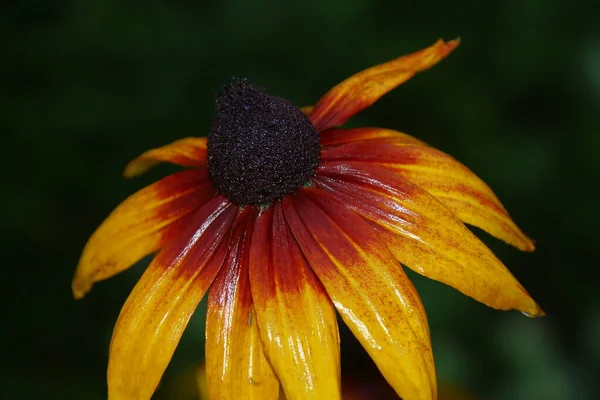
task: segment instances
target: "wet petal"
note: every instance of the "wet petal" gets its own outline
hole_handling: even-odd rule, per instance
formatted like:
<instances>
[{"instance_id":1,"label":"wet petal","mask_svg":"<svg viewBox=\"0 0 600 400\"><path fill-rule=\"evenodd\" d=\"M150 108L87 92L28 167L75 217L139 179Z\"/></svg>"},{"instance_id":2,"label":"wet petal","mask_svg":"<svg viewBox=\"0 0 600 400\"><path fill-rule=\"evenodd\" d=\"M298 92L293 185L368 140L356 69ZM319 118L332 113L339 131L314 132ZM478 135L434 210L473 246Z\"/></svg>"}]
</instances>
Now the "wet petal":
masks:
<instances>
[{"instance_id":1,"label":"wet petal","mask_svg":"<svg viewBox=\"0 0 600 400\"><path fill-rule=\"evenodd\" d=\"M404 400L430 400L436 398L436 380L428 326L424 308L413 286L384 243L377 241L373 229L357 214L351 211L327 193L315 188L298 189L296 196L285 199L283 205L285 216L291 229L310 265L326 289L343 319L375 362L385 378Z\"/></svg>"},{"instance_id":2,"label":"wet petal","mask_svg":"<svg viewBox=\"0 0 600 400\"><path fill-rule=\"evenodd\" d=\"M361 127L363 128L343 129L329 129L319 134L321 146L337 146L343 144L356 143L360 145L365 143L372 144L376 143L383 144L391 144L399 146L406 145L427 146L427 144L409 135L394 130L374 127Z\"/></svg>"},{"instance_id":3,"label":"wet petal","mask_svg":"<svg viewBox=\"0 0 600 400\"><path fill-rule=\"evenodd\" d=\"M388 92L409 79L418 72L428 69L444 58L459 45L459 40L454 40L447 42L439 39L435 44L425 49L367 69L348 78L327 92L316 104L309 117L319 132L324 131L329 128L343 125L349 118L371 105Z\"/></svg>"},{"instance_id":4,"label":"wet petal","mask_svg":"<svg viewBox=\"0 0 600 400\"><path fill-rule=\"evenodd\" d=\"M237 213L237 207L220 195L205 204L194 216L187 229L175 241L160 252L149 266L133 290L122 309L115 327L111 341L108 374L109 398L113 400L128 399L149 399L156 388L190 318L207 289L217 274L226 254L231 228Z\"/></svg>"},{"instance_id":5,"label":"wet petal","mask_svg":"<svg viewBox=\"0 0 600 400\"><path fill-rule=\"evenodd\" d=\"M147 255L159 250L179 232L186 217L203 205L214 195L215 191L205 170L186 170L169 176L135 193L117 207L92 235L84 249L71 287L75 298L81 298L89 291L94 283L112 276L126 269Z\"/></svg>"},{"instance_id":6,"label":"wet petal","mask_svg":"<svg viewBox=\"0 0 600 400\"><path fill-rule=\"evenodd\" d=\"M426 191L406 180L383 169L361 163L340 162L323 164L319 169L315 185L328 191L345 204L372 222L384 235L390 249L399 261L423 275L447 284L491 307L499 309L517 309L532 315L541 315L542 311L515 278L487 247L456 218L453 213Z\"/></svg>"},{"instance_id":7,"label":"wet petal","mask_svg":"<svg viewBox=\"0 0 600 400\"><path fill-rule=\"evenodd\" d=\"M253 308L248 271L250 246L254 222L256 215L253 207L246 207L244 219L234 228L227 257L209 293L206 327L206 369L209 398L227 400L249 399L264 400L279 398L279 382L267 360L262 348Z\"/></svg>"},{"instance_id":8,"label":"wet petal","mask_svg":"<svg viewBox=\"0 0 600 400\"><path fill-rule=\"evenodd\" d=\"M144 173L152 167L162 162L167 162L190 167L201 167L206 166L206 148L207 138L192 137L181 139L161 147L149 150L136 158L127 165L124 172L124 176L128 178L138 176Z\"/></svg>"},{"instance_id":9,"label":"wet petal","mask_svg":"<svg viewBox=\"0 0 600 400\"><path fill-rule=\"evenodd\" d=\"M252 295L254 300L258 324L266 353L280 381L288 399L340 399L340 366L339 337L334 307L322 286L310 268L302 254L285 221L280 202L277 202L268 209L261 212L256 223L250 258L250 276Z\"/></svg>"},{"instance_id":10,"label":"wet petal","mask_svg":"<svg viewBox=\"0 0 600 400\"><path fill-rule=\"evenodd\" d=\"M398 146L388 143L366 142L355 142L323 149L322 155L323 161L358 161L382 166L407 179L436 197L463 221L480 228L492 235L522 250L530 251L534 250L534 244L515 224L506 210L491 189L479 178L465 166L450 156L432 147L414 145Z\"/></svg>"}]
</instances>

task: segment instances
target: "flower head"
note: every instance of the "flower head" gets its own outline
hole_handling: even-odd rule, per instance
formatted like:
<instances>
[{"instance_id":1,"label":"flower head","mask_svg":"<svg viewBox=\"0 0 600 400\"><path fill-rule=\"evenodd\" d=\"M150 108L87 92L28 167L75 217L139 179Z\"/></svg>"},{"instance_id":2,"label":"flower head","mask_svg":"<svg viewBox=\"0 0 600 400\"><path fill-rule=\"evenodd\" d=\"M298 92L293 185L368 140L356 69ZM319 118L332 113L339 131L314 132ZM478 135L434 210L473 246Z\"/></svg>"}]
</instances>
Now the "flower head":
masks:
<instances>
[{"instance_id":1,"label":"flower head","mask_svg":"<svg viewBox=\"0 0 600 400\"><path fill-rule=\"evenodd\" d=\"M208 138L208 169L215 187L229 199L239 205L251 205L268 204L294 192L297 188L311 180L319 164L321 148L317 131L306 115L301 110L282 98L268 94L262 89L254 86L245 80L237 80L222 93L217 100L217 115Z\"/></svg>"},{"instance_id":2,"label":"flower head","mask_svg":"<svg viewBox=\"0 0 600 400\"><path fill-rule=\"evenodd\" d=\"M458 41L438 41L429 48L362 71L332 88L312 107L302 109L244 80L234 80L218 98L216 117L208 138L186 138L146 152L126 166L125 176L137 176L160 161L191 167L167 177L130 196L103 222L86 245L72 284L75 298L83 297L95 283L119 273L149 253L158 252L127 300L116 323L110 347L108 386L110 399L147 399L152 395L198 303L208 291L206 338L206 366L208 390L213 399L277 399L280 384L288 399L340 399L340 356L336 309L394 389L404 400L429 400L437 397L437 385L428 324L422 302L399 262L425 276L447 284L495 309L516 309L533 316L544 313L498 259L462 223L474 225L522 250L533 251L533 243L519 230L490 188L457 160L406 134L383 128L339 129L348 119L403 82L440 61L458 45Z\"/></svg>"}]
</instances>

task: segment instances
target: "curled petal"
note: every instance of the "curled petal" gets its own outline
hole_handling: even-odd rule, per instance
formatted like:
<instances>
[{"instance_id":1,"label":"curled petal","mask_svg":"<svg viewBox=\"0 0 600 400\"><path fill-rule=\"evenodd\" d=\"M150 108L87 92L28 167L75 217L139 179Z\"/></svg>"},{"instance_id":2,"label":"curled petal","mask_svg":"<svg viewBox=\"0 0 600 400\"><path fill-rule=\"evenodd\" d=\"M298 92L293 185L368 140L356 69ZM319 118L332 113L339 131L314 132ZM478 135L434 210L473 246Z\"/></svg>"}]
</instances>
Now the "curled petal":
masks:
<instances>
[{"instance_id":1,"label":"curled petal","mask_svg":"<svg viewBox=\"0 0 600 400\"><path fill-rule=\"evenodd\" d=\"M369 142L355 142L323 149L322 155L323 161L356 161L379 165L407 179L436 197L463 221L480 228L492 235L522 250L529 251L534 250L534 244L517 226L492 190L479 178L465 166L450 156L432 147L416 145L399 146L387 143Z\"/></svg>"},{"instance_id":2,"label":"curled petal","mask_svg":"<svg viewBox=\"0 0 600 400\"><path fill-rule=\"evenodd\" d=\"M344 144L354 143L361 145L366 142L369 144L377 143L382 144L390 144L400 146L406 145L423 146L427 146L427 144L409 135L394 130L374 127L361 127L363 128L345 129L328 129L327 131L321 132L319 136L321 145L325 147L328 146L336 146Z\"/></svg>"},{"instance_id":3,"label":"curled petal","mask_svg":"<svg viewBox=\"0 0 600 400\"><path fill-rule=\"evenodd\" d=\"M156 388L190 318L207 289L217 274L226 255L229 236L238 209L221 195L208 202L196 213L187 229L173 242L158 254L142 276L122 308L111 339L108 373L108 384L109 398L113 400L130 399L149 399Z\"/></svg>"},{"instance_id":4,"label":"curled petal","mask_svg":"<svg viewBox=\"0 0 600 400\"><path fill-rule=\"evenodd\" d=\"M315 188L302 188L295 195L284 200L283 207L286 219L308 262L326 289L342 318L370 355L386 379L404 400L436 400L437 387L428 326L424 308L415 289L384 243L378 241L374 231L365 220L327 193Z\"/></svg>"},{"instance_id":5,"label":"curled petal","mask_svg":"<svg viewBox=\"0 0 600 400\"><path fill-rule=\"evenodd\" d=\"M279 382L267 360L262 348L251 295L248 269L250 246L255 216L254 207L246 207L243 212L247 216L234 228L227 257L209 292L206 326L206 375L208 387L208 399L232 400L245 399L266 400L279 398Z\"/></svg>"},{"instance_id":6,"label":"curled petal","mask_svg":"<svg viewBox=\"0 0 600 400\"><path fill-rule=\"evenodd\" d=\"M339 337L334 307L321 284L315 276L290 232L283 215L280 202L277 202L266 210L262 211L257 219L250 257L250 277L252 296L254 300L258 324L266 353L279 378L288 400L313 399L341 399Z\"/></svg>"},{"instance_id":7,"label":"curled petal","mask_svg":"<svg viewBox=\"0 0 600 400\"><path fill-rule=\"evenodd\" d=\"M144 173L152 167L162 162L168 162L179 165L191 167L201 167L206 166L206 157L207 159L206 149L207 139L198 137L191 137L182 139L161 147L149 150L136 158L127 165L124 172L124 176L128 178L138 176Z\"/></svg>"},{"instance_id":8,"label":"curled petal","mask_svg":"<svg viewBox=\"0 0 600 400\"><path fill-rule=\"evenodd\" d=\"M423 275L447 284L491 307L499 309L516 309L534 316L543 314L540 308L513 276L488 248L455 217L453 213L426 191L406 180L383 169L361 163L339 162L322 165L315 180L316 186L328 191L339 200L371 222L381 232L389 247L399 261Z\"/></svg>"},{"instance_id":9,"label":"curled petal","mask_svg":"<svg viewBox=\"0 0 600 400\"><path fill-rule=\"evenodd\" d=\"M310 114L309 118L319 133L333 127L342 125L351 117L371 105L388 92L409 79L418 72L428 69L444 58L458 46L459 39L446 42L439 40L433 45L425 49L364 70L348 78L330 90L319 100Z\"/></svg>"},{"instance_id":10,"label":"curled petal","mask_svg":"<svg viewBox=\"0 0 600 400\"><path fill-rule=\"evenodd\" d=\"M186 216L195 211L210 199L215 192L206 171L197 169L178 172L165 178L139 191L120 204L99 227L90 238L84 249L71 287L75 298L81 298L89 291L95 282L108 278L126 269L145 256L159 250L178 233Z\"/></svg>"}]
</instances>

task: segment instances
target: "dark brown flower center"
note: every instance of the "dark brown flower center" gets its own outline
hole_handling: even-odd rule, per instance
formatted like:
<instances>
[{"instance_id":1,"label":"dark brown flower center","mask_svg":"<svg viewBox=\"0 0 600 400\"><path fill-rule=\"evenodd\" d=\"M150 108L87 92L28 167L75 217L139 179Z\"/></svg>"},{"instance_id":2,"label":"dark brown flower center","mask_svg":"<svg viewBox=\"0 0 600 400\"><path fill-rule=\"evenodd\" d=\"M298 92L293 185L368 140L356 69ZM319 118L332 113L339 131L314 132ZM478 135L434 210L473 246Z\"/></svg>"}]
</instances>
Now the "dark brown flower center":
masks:
<instances>
[{"instance_id":1,"label":"dark brown flower center","mask_svg":"<svg viewBox=\"0 0 600 400\"><path fill-rule=\"evenodd\" d=\"M208 140L208 168L213 181L218 190L238 205L263 205L281 198L310 181L320 161L320 146L318 134L313 125L299 108L282 98L267 93L262 89L250 84L246 79L237 79L218 96L216 103L217 113Z\"/></svg>"}]
</instances>

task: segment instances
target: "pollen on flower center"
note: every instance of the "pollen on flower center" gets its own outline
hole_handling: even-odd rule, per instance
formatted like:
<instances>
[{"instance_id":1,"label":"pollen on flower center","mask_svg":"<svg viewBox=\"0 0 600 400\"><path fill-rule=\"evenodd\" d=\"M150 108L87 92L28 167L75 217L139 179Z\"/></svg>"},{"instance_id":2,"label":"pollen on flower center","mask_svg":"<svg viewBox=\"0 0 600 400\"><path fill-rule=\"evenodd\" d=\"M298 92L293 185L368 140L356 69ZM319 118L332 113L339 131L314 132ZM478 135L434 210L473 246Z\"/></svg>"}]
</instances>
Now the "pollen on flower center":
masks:
<instances>
[{"instance_id":1,"label":"pollen on flower center","mask_svg":"<svg viewBox=\"0 0 600 400\"><path fill-rule=\"evenodd\" d=\"M283 197L309 181L320 161L320 145L317 131L312 124L300 109L284 99L267 93L261 88L254 86L244 79L237 79L218 96L216 103L217 113L208 140L208 169L214 183L218 190L235 203L241 205L256 205L268 203Z\"/></svg>"}]
</instances>

